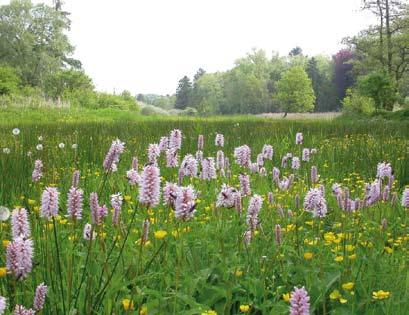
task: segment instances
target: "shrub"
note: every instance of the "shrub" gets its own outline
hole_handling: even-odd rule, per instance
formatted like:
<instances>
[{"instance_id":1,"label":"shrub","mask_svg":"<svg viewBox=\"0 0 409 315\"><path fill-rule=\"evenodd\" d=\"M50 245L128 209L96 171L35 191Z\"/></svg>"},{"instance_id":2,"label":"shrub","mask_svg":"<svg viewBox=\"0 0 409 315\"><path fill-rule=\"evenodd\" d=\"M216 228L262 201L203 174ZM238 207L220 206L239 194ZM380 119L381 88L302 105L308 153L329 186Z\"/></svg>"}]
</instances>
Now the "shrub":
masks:
<instances>
[{"instance_id":1,"label":"shrub","mask_svg":"<svg viewBox=\"0 0 409 315\"><path fill-rule=\"evenodd\" d=\"M150 105L145 105L141 110L141 114L147 116L151 116L162 115L167 116L170 114L165 110L161 109L161 108Z\"/></svg>"},{"instance_id":2,"label":"shrub","mask_svg":"<svg viewBox=\"0 0 409 315\"><path fill-rule=\"evenodd\" d=\"M374 111L375 107L375 103L372 98L359 94L358 91L352 89L348 89L345 97L342 102L343 106L343 112L348 113L353 113L368 114Z\"/></svg>"},{"instance_id":3,"label":"shrub","mask_svg":"<svg viewBox=\"0 0 409 315\"><path fill-rule=\"evenodd\" d=\"M18 90L18 86L20 82L20 81L13 68L6 66L0 66L0 95L9 95L16 92Z\"/></svg>"}]
</instances>

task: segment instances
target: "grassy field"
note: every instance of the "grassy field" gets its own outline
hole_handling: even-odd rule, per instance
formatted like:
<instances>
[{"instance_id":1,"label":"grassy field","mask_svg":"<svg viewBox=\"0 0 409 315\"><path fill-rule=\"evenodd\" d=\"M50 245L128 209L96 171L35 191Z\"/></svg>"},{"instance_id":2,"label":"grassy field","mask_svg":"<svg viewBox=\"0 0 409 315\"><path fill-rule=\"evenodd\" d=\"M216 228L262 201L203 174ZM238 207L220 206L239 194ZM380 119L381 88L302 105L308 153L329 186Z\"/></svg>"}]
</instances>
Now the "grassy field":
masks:
<instances>
[{"instance_id":1,"label":"grassy field","mask_svg":"<svg viewBox=\"0 0 409 315\"><path fill-rule=\"evenodd\" d=\"M0 295L5 296L11 311L17 303L31 308L35 287L43 281L49 287L43 314L289 314L289 297L294 288L304 286L310 297L310 314L407 314L409 307L409 229L408 210L401 205L402 192L409 183L409 123L404 121L278 120L248 117L210 118L142 118L130 112L114 111L62 111L2 110L0 121L0 204L12 210L23 207L28 211L34 250L33 266L26 278L18 278L12 270L0 269ZM134 156L138 157L140 174L148 161L147 148L174 129L180 129L183 134L182 146L178 152L180 164L185 154L196 154L198 134L204 135L204 157L215 157L221 149L232 165L224 178L218 169L216 179L206 180L195 177L184 177L181 186L192 185L197 194L194 217L189 220L177 220L173 207L162 204L150 207L139 203L139 185L130 185L126 177ZM341 210L332 192L333 183L339 183L344 191L348 188L351 198L365 200L365 183L371 183L376 179L378 162L391 162L395 178L389 197L355 211ZM216 203L223 183L238 188L241 172L250 175L251 195L242 197L243 208L240 213L235 208L217 207ZM253 163L266 143L274 147L273 159L264 161L266 176L236 164L233 154L234 149L246 143L251 149ZM75 169L81 172L79 187L85 192L82 220L75 220L67 215L67 195L72 185L71 179ZM85 223L91 223L90 192L98 192L100 205L107 204L109 211L102 224L91 224L95 239L85 240L83 234ZM319 218L303 208L304 199L310 188L325 187L324 196L328 210L326 216ZM41 197L45 187L57 187L59 194L58 216L48 220L41 217ZM105 173L103 163L112 141L118 138L125 143L125 151L120 156L117 172ZM177 182L179 167L166 167L166 159L163 151L158 159L162 188L166 182ZM262 196L263 202L259 215L259 224L250 228L247 218L249 202L254 195ZM301 158L303 148L317 149L308 162L301 161L300 169L291 169L291 160L282 168L282 157L288 153ZM119 224L113 224L110 195L120 193L124 198ZM281 190L272 177L273 166L281 170L280 180L294 173L294 181L288 190ZM13 240L11 221L1 223L1 237L4 245ZM31 181L35 160L42 160L44 174L38 182ZM311 166L317 166L319 177L317 184L310 181ZM224 134L224 147L215 146L216 133ZM303 132L303 144L295 145L296 132ZM150 221L149 234L144 238L143 222ZM6 248L0 255L0 266L6 266ZM245 242L244 233L251 230L251 242ZM12 135L13 128L19 128L19 135ZM274 201L268 200L269 191L274 195ZM282 230L277 240L277 224ZM393 202L395 192L399 200Z\"/></svg>"}]
</instances>

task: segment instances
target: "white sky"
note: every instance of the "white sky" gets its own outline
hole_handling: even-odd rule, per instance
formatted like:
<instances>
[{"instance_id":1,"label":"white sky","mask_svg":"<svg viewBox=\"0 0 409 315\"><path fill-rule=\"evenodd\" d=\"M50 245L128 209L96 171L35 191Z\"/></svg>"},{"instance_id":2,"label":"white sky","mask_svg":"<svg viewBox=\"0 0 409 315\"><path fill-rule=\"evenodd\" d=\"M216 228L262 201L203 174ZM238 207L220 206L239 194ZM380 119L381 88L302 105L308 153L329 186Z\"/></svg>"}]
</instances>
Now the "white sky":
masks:
<instances>
[{"instance_id":1,"label":"white sky","mask_svg":"<svg viewBox=\"0 0 409 315\"><path fill-rule=\"evenodd\" d=\"M354 34L374 22L373 17L360 10L361 0L66 0L63 9L71 13L72 27L69 37L76 48L75 57L82 61L85 70L92 78L98 90L112 92L126 89L133 93L174 93L179 79L185 75L192 77L198 68L202 67L208 72L225 70L232 67L236 59L242 57L254 47L266 50L269 55L274 50L286 55L292 47L300 46L306 55L325 54L330 55L342 48L341 41L343 37ZM52 4L52 0L40 1L34 1ZM10 1L0 0L0 4L6 4Z\"/></svg>"}]
</instances>

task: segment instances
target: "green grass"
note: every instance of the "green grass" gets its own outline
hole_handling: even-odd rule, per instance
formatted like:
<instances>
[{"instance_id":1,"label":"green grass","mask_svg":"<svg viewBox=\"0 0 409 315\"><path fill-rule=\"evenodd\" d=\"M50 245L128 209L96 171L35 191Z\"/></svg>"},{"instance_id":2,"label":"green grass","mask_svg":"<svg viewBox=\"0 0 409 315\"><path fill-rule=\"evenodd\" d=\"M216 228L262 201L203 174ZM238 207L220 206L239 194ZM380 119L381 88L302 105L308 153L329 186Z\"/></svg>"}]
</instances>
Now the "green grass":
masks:
<instances>
[{"instance_id":1,"label":"green grass","mask_svg":"<svg viewBox=\"0 0 409 315\"><path fill-rule=\"evenodd\" d=\"M67 314L131 314L148 309L148 314L200 314L213 309L219 314L240 314L239 305L251 305L250 314L288 314L289 306L282 295L291 292L294 286L305 286L310 295L312 314L406 314L409 308L408 237L408 209L384 201L354 213L347 213L338 208L336 200L331 194L331 185L337 182L350 189L352 197L364 198L364 182L371 182L375 179L377 163L386 160L391 162L395 172L396 182L393 190L400 196L405 185L409 185L409 126L407 122L343 120L321 121L271 120L251 117L181 118L162 118L142 117L129 112L110 110L97 111L83 110L74 111L2 110L0 125L0 148L10 148L10 154L0 153L0 204L12 208L22 206L29 210L35 250L35 266L27 279L18 281L10 274L0 279L0 295L6 296L12 305L20 303L30 308L35 286L44 281L50 288L43 314L64 314L63 303ZM183 185L191 184L200 193L194 220L184 222L175 220L169 207L161 205L150 210L138 205L138 188L128 184L124 174L131 166L132 157L136 155L140 161L140 171L147 160L146 151L148 144L156 142L175 128L181 129L184 135L180 157L196 151L198 134L205 135L204 156L215 156L218 149L214 144L215 133L224 133L225 139L224 152L231 162L233 177L208 181L184 178ZM243 234L247 229L245 217L250 196L243 199L244 211L240 216L234 209L214 208L222 183L238 186L237 174L244 171L234 163L233 149L246 143L251 147L253 161L266 142L274 146L274 160L266 161L267 177L251 174L252 193L265 196L272 190L276 200L271 206L265 198L260 214L261 224L249 247L243 243ZM82 228L90 220L89 193L99 191L100 203L109 205L109 195L119 192L131 199L124 203L120 227L113 226L110 212L102 227L95 227L99 237L91 243L82 239ZM302 200L311 185L309 177L311 165L318 166L321 184L325 186L329 213L324 219L314 219L311 214L296 208L295 197L298 193ZM66 200L74 168L81 170L80 186L85 192L83 220L75 222L66 217ZM57 186L60 193L60 217L56 218L55 241L53 224L39 217L41 193L49 185ZM118 137L127 144L120 161L118 171L105 177L102 163L111 141ZM318 153L295 173L289 168L281 169L281 157L289 151L300 157L302 147L318 148ZM280 191L272 181L271 172L273 166L279 167L284 175L295 174L295 183L288 192ZM163 153L159 161L163 185L165 181L177 181L177 169L166 168ZM39 183L32 183L31 174L36 158L44 162L44 176ZM141 246L142 221L151 218L149 245ZM1 240L11 240L10 222L1 224ZM389 291L392 295L386 300L373 300L372 293L379 290ZM277 246L274 230L277 223L283 228L283 244ZM135 310L126 312L121 304L124 299L133 300ZM304 145L296 146L294 142L296 132L304 132ZM337 289L347 302L343 304L329 297ZM153 233L160 230L168 231L164 239L156 239ZM341 286L348 282L354 282L353 294ZM294 215L279 216L279 208L292 211ZM11 132L14 127L21 128L21 134L15 138ZM386 232L380 229L382 218L388 221ZM0 255L0 267L5 265L5 250ZM41 142L45 150L36 151L36 145ZM304 253L313 253L312 259L306 261ZM73 143L78 144L77 151L70 148ZM343 262L336 262L335 257L343 257ZM65 143L65 149L58 148L59 143ZM393 253L388 253L385 247L393 249Z\"/></svg>"}]
</instances>

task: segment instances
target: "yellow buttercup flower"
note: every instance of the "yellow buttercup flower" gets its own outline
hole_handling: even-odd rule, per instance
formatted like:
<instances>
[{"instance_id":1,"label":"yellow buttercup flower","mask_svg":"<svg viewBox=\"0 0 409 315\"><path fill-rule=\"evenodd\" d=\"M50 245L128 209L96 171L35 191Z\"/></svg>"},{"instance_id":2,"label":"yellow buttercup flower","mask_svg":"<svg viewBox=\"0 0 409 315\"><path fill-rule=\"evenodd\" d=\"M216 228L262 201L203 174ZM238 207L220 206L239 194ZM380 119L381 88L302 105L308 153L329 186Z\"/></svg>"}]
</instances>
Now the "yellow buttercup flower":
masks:
<instances>
[{"instance_id":1,"label":"yellow buttercup flower","mask_svg":"<svg viewBox=\"0 0 409 315\"><path fill-rule=\"evenodd\" d=\"M154 232L154 237L157 239L162 239L166 237L167 235L167 231L161 230L157 231Z\"/></svg>"},{"instance_id":2,"label":"yellow buttercup flower","mask_svg":"<svg viewBox=\"0 0 409 315\"><path fill-rule=\"evenodd\" d=\"M0 278L5 277L7 273L7 271L6 267L1 267L0 270Z\"/></svg>"},{"instance_id":3,"label":"yellow buttercup flower","mask_svg":"<svg viewBox=\"0 0 409 315\"><path fill-rule=\"evenodd\" d=\"M209 311L206 311L200 314L203 315L217 315L217 312L212 310L207 310Z\"/></svg>"},{"instance_id":4,"label":"yellow buttercup flower","mask_svg":"<svg viewBox=\"0 0 409 315\"><path fill-rule=\"evenodd\" d=\"M330 295L330 299L333 300L337 300L341 298L341 295L339 291L337 290L333 290Z\"/></svg>"},{"instance_id":5,"label":"yellow buttercup flower","mask_svg":"<svg viewBox=\"0 0 409 315\"><path fill-rule=\"evenodd\" d=\"M129 299L123 299L122 302L123 307L125 311L132 310L134 309L134 305L133 301L132 301Z\"/></svg>"},{"instance_id":6,"label":"yellow buttercup flower","mask_svg":"<svg viewBox=\"0 0 409 315\"><path fill-rule=\"evenodd\" d=\"M36 201L32 199L28 199L27 201L30 206L34 205L35 203L36 205Z\"/></svg>"},{"instance_id":7,"label":"yellow buttercup flower","mask_svg":"<svg viewBox=\"0 0 409 315\"><path fill-rule=\"evenodd\" d=\"M309 260L313 258L313 253L309 252L305 252L307 253L304 253L304 258L307 260Z\"/></svg>"},{"instance_id":8,"label":"yellow buttercup flower","mask_svg":"<svg viewBox=\"0 0 409 315\"><path fill-rule=\"evenodd\" d=\"M250 310L250 306L248 305L240 305L240 306L239 308L242 313L248 313Z\"/></svg>"},{"instance_id":9,"label":"yellow buttercup flower","mask_svg":"<svg viewBox=\"0 0 409 315\"><path fill-rule=\"evenodd\" d=\"M373 299L380 300L386 299L390 297L390 295L391 295L389 291L386 291L380 290L378 291L374 291L372 294Z\"/></svg>"},{"instance_id":10,"label":"yellow buttercup flower","mask_svg":"<svg viewBox=\"0 0 409 315\"><path fill-rule=\"evenodd\" d=\"M343 284L342 283L342 288L345 290L349 291L353 289L354 287L354 283L352 282L348 282Z\"/></svg>"},{"instance_id":11,"label":"yellow buttercup flower","mask_svg":"<svg viewBox=\"0 0 409 315\"><path fill-rule=\"evenodd\" d=\"M334 260L337 262L342 262L344 259L344 257L342 256L336 256Z\"/></svg>"},{"instance_id":12,"label":"yellow buttercup flower","mask_svg":"<svg viewBox=\"0 0 409 315\"><path fill-rule=\"evenodd\" d=\"M7 247L10 243L10 241L8 240L3 240L2 243L3 247L7 248Z\"/></svg>"},{"instance_id":13,"label":"yellow buttercup flower","mask_svg":"<svg viewBox=\"0 0 409 315\"><path fill-rule=\"evenodd\" d=\"M239 269L238 268L235 272L235 276L237 277L241 277L243 275L243 271Z\"/></svg>"},{"instance_id":14,"label":"yellow buttercup flower","mask_svg":"<svg viewBox=\"0 0 409 315\"><path fill-rule=\"evenodd\" d=\"M286 293L282 295L282 297L285 302L289 302L291 297L290 294L291 293Z\"/></svg>"},{"instance_id":15,"label":"yellow buttercup flower","mask_svg":"<svg viewBox=\"0 0 409 315\"><path fill-rule=\"evenodd\" d=\"M148 315L148 309L146 305L142 306L142 307L139 312L139 315Z\"/></svg>"}]
</instances>

